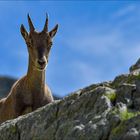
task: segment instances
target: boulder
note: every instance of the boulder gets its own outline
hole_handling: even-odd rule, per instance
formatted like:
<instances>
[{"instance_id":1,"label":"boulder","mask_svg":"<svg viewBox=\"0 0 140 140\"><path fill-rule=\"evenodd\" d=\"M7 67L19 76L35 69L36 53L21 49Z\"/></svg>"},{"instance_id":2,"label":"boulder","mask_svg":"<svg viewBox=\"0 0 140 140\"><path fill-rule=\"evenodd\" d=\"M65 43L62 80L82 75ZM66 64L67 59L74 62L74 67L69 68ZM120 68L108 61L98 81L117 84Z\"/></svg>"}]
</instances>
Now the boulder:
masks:
<instances>
[{"instance_id":1,"label":"boulder","mask_svg":"<svg viewBox=\"0 0 140 140\"><path fill-rule=\"evenodd\" d=\"M17 118L13 120L6 121L0 125L0 140L139 140L140 138L140 87L140 74L130 73L118 76L112 81L95 84L89 86L72 93L66 97L60 100L57 100L33 112Z\"/></svg>"}]
</instances>

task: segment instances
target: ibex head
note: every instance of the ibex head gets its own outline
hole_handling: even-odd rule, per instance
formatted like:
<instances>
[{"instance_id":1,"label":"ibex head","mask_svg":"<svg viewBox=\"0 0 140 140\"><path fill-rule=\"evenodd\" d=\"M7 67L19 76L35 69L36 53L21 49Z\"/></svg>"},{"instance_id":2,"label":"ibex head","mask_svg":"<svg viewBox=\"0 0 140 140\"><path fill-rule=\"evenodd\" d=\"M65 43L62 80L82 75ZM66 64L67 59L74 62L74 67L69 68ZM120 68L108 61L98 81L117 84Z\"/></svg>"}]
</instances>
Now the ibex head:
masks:
<instances>
[{"instance_id":1,"label":"ibex head","mask_svg":"<svg viewBox=\"0 0 140 140\"><path fill-rule=\"evenodd\" d=\"M30 32L28 33L22 23L20 30L23 37L24 38L27 45L28 50L30 59L32 59L29 61L32 61L32 65L37 69L40 70L44 70L48 62L48 58L49 54L52 44L52 39L55 35L57 31L58 27L58 23L51 31L48 32L48 16L46 16L46 20L44 28L41 32L37 32L35 29L30 17L28 13L28 20Z\"/></svg>"}]
</instances>

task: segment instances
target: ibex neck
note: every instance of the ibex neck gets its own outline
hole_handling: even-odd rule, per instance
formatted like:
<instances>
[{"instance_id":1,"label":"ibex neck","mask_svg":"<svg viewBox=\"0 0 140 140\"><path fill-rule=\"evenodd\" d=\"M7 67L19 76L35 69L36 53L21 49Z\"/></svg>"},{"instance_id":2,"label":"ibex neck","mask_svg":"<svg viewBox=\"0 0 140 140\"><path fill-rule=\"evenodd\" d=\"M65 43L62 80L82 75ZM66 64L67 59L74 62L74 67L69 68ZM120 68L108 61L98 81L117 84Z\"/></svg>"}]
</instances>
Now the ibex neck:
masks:
<instances>
[{"instance_id":1,"label":"ibex neck","mask_svg":"<svg viewBox=\"0 0 140 140\"><path fill-rule=\"evenodd\" d=\"M31 85L39 89L44 89L45 85L45 70L41 71L37 70L33 65L31 60L29 56L29 63L28 67L27 78Z\"/></svg>"}]
</instances>

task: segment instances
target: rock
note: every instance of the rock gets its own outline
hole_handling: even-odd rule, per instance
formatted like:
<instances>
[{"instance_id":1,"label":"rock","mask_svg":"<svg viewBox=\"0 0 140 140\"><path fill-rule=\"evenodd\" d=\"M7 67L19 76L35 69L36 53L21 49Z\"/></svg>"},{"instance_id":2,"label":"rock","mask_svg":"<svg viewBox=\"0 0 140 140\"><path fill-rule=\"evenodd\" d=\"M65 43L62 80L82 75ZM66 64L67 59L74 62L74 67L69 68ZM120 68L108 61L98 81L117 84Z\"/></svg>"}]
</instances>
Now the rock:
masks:
<instances>
[{"instance_id":1,"label":"rock","mask_svg":"<svg viewBox=\"0 0 140 140\"><path fill-rule=\"evenodd\" d=\"M140 74L140 58L139 58L136 63L129 68L130 73L136 74Z\"/></svg>"},{"instance_id":2,"label":"rock","mask_svg":"<svg viewBox=\"0 0 140 140\"><path fill-rule=\"evenodd\" d=\"M17 118L13 120L6 121L0 125L0 140L139 140L140 138L140 79L140 75L138 75L131 73L130 74L122 75L116 77L113 81L94 84L85 88L79 90L60 100L55 101L33 112Z\"/></svg>"},{"instance_id":3,"label":"rock","mask_svg":"<svg viewBox=\"0 0 140 140\"><path fill-rule=\"evenodd\" d=\"M123 136L123 140L139 140L139 132L135 129L137 128L131 128L132 129L128 130L128 132L125 132L127 133Z\"/></svg>"},{"instance_id":4,"label":"rock","mask_svg":"<svg viewBox=\"0 0 140 140\"><path fill-rule=\"evenodd\" d=\"M111 100L105 95L110 94L115 91L114 90L107 87L102 87L100 86L96 88L91 90L86 90L85 93L81 94L78 92L53 103L43 107L39 109L34 112L18 118L12 121L4 122L6 123L1 124L0 129L0 134L6 134L4 135L0 135L0 139L2 140L6 139L11 140L20 138L22 140L36 139L47 140L45 139L50 140L54 139L59 140L63 140L61 139L68 140L87 139L87 138L91 139L95 138L95 140L101 139L103 137L107 137L109 132L109 123L106 117L109 111L111 110L112 106Z\"/></svg>"},{"instance_id":5,"label":"rock","mask_svg":"<svg viewBox=\"0 0 140 140\"><path fill-rule=\"evenodd\" d=\"M128 74L124 74L117 76L112 83L112 86L115 88L125 83L127 83L127 80L129 76Z\"/></svg>"},{"instance_id":6,"label":"rock","mask_svg":"<svg viewBox=\"0 0 140 140\"><path fill-rule=\"evenodd\" d=\"M121 102L125 104L129 107L133 106L133 98L132 100L133 96L133 93L136 89L136 85L134 84L127 84L125 83L121 85L117 88L117 95L116 93L117 97L116 102Z\"/></svg>"},{"instance_id":7,"label":"rock","mask_svg":"<svg viewBox=\"0 0 140 140\"><path fill-rule=\"evenodd\" d=\"M139 121L140 116L138 114L137 116L127 120L123 121L116 126L118 127L113 128L110 134L109 139L110 140L139 140L140 138L140 124L138 123Z\"/></svg>"}]
</instances>

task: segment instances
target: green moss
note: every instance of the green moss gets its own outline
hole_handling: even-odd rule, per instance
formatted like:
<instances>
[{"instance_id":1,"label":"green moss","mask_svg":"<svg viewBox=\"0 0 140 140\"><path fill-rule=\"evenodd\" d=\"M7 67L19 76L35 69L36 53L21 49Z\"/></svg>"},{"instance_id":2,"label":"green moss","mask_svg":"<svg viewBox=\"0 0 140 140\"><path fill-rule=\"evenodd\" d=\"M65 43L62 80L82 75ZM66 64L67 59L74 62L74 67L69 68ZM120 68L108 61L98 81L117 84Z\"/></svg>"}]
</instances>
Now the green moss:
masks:
<instances>
[{"instance_id":1,"label":"green moss","mask_svg":"<svg viewBox=\"0 0 140 140\"><path fill-rule=\"evenodd\" d=\"M128 111L126 107L126 110L122 111L118 110L120 109L114 108L111 113L115 115L118 114L120 117L121 121L124 121L132 118L135 117L140 114L140 112Z\"/></svg>"},{"instance_id":2,"label":"green moss","mask_svg":"<svg viewBox=\"0 0 140 140\"><path fill-rule=\"evenodd\" d=\"M126 126L125 127L124 122L121 122L118 126L112 129L112 133L113 135L117 135L121 133L125 130Z\"/></svg>"},{"instance_id":3,"label":"green moss","mask_svg":"<svg viewBox=\"0 0 140 140\"><path fill-rule=\"evenodd\" d=\"M110 100L113 102L114 100L115 102L116 97L116 93L108 93L110 94L105 93L104 95Z\"/></svg>"},{"instance_id":4,"label":"green moss","mask_svg":"<svg viewBox=\"0 0 140 140\"><path fill-rule=\"evenodd\" d=\"M121 120L127 120L132 118L135 117L140 114L140 112L128 112L128 110L124 111L120 113Z\"/></svg>"},{"instance_id":5,"label":"green moss","mask_svg":"<svg viewBox=\"0 0 140 140\"><path fill-rule=\"evenodd\" d=\"M17 129L15 125L14 125L10 127L10 132L15 133L16 133Z\"/></svg>"},{"instance_id":6,"label":"green moss","mask_svg":"<svg viewBox=\"0 0 140 140\"><path fill-rule=\"evenodd\" d=\"M138 75L128 74L130 75L123 75L116 77L117 78L113 81L112 86L113 87L117 87L122 84L124 83L133 84L134 84L136 80L140 80L140 74Z\"/></svg>"},{"instance_id":7,"label":"green moss","mask_svg":"<svg viewBox=\"0 0 140 140\"><path fill-rule=\"evenodd\" d=\"M113 128L112 133L113 135L117 135L123 132L126 128L125 124L124 124L126 120L127 122L127 120L132 118L135 117L140 114L140 112L136 112L128 111L127 109L123 111L119 111L119 110L115 108L112 112L114 114L118 114L120 116L121 122L117 127Z\"/></svg>"},{"instance_id":8,"label":"green moss","mask_svg":"<svg viewBox=\"0 0 140 140\"><path fill-rule=\"evenodd\" d=\"M134 81L139 80L140 80L140 75L129 75L127 81L127 83L134 83Z\"/></svg>"},{"instance_id":9,"label":"green moss","mask_svg":"<svg viewBox=\"0 0 140 140\"><path fill-rule=\"evenodd\" d=\"M140 80L140 74L138 75L137 76L137 80Z\"/></svg>"}]
</instances>

